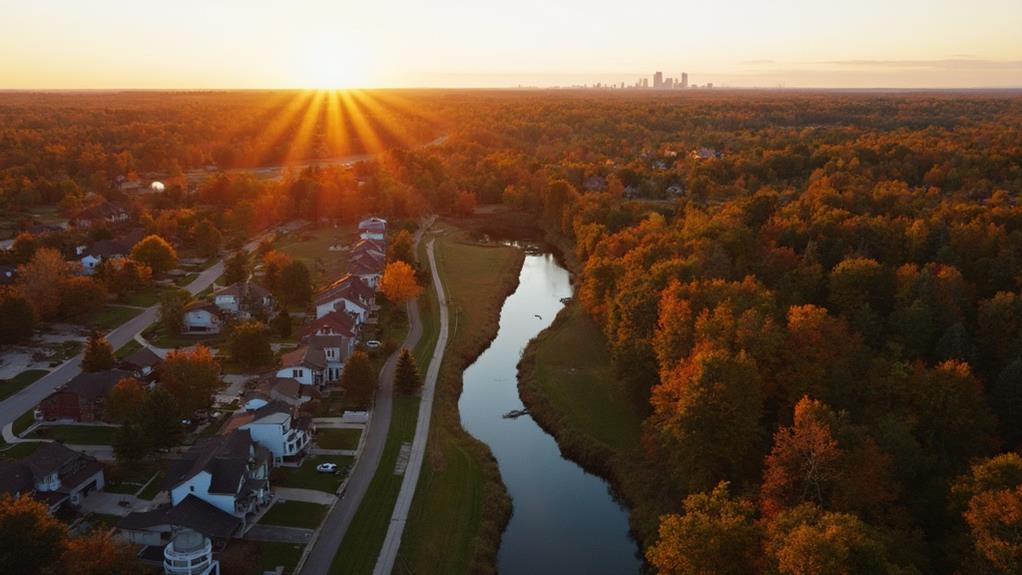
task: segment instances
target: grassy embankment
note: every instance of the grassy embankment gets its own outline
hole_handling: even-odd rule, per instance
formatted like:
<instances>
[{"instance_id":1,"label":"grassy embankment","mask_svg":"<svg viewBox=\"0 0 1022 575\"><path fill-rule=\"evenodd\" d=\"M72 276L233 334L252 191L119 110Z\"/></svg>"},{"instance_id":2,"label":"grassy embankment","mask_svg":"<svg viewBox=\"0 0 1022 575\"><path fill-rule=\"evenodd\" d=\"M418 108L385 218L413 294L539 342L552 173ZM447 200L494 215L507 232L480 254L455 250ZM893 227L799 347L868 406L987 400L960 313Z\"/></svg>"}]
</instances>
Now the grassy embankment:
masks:
<instances>
[{"instance_id":1,"label":"grassy embankment","mask_svg":"<svg viewBox=\"0 0 1022 575\"><path fill-rule=\"evenodd\" d=\"M437 386L426 459L404 533L395 569L399 573L435 572L443 573L493 572L501 533L510 516L511 502L501 482L496 463L487 447L467 434L461 427L457 403L462 389L462 373L486 348L497 332L500 310L506 297L516 289L524 254L519 250L495 244L481 244L468 241L466 233L455 231L439 237L435 247L438 265L449 302L450 337ZM431 345L416 350L419 362L427 360L432 351Z\"/></svg>"}]
</instances>

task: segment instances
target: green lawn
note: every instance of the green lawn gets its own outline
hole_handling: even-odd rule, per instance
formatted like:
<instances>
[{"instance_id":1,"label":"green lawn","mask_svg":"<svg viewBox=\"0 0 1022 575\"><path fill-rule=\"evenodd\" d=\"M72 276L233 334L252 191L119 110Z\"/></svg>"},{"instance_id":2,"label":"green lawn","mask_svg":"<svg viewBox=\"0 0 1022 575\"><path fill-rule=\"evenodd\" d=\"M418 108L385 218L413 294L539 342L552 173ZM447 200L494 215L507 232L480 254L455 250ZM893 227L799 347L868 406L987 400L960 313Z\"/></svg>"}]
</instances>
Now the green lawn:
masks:
<instances>
[{"instance_id":1,"label":"green lawn","mask_svg":"<svg viewBox=\"0 0 1022 575\"><path fill-rule=\"evenodd\" d=\"M27 370L20 373L13 378L6 380L0 380L0 400L4 400L49 373L47 370L36 370Z\"/></svg>"},{"instance_id":2,"label":"green lawn","mask_svg":"<svg viewBox=\"0 0 1022 575\"><path fill-rule=\"evenodd\" d=\"M118 359L122 359L141 349L142 345L137 341L135 339L131 339L123 346L116 350L115 355Z\"/></svg>"},{"instance_id":3,"label":"green lawn","mask_svg":"<svg viewBox=\"0 0 1022 575\"><path fill-rule=\"evenodd\" d=\"M161 470L149 481L137 496L141 499L152 501L159 492L160 488L165 476L164 471Z\"/></svg>"},{"instance_id":4,"label":"green lawn","mask_svg":"<svg viewBox=\"0 0 1022 575\"><path fill-rule=\"evenodd\" d=\"M329 247L335 244L349 246L357 240L352 226L342 226L336 229L328 226L315 229L306 229L291 234L277 242L276 249L290 255L293 259L302 261L311 272L314 285L322 286L337 279L345 273L347 268L348 251L330 251Z\"/></svg>"},{"instance_id":5,"label":"green lawn","mask_svg":"<svg viewBox=\"0 0 1022 575\"><path fill-rule=\"evenodd\" d=\"M281 501L274 504L263 516L258 523L263 524L312 529L316 529L322 521L329 508L326 506L315 503L296 501Z\"/></svg>"},{"instance_id":6,"label":"green lawn","mask_svg":"<svg viewBox=\"0 0 1022 575\"><path fill-rule=\"evenodd\" d=\"M38 442L25 442L8 446L4 449L0 450L0 458L5 459L19 459L31 455L42 444Z\"/></svg>"},{"instance_id":7,"label":"green lawn","mask_svg":"<svg viewBox=\"0 0 1022 575\"><path fill-rule=\"evenodd\" d=\"M403 477L393 473L401 443L412 441L419 403L418 397L395 396L393 412L387 439L379 466L331 566L330 574L371 573L375 564L388 528Z\"/></svg>"},{"instance_id":8,"label":"green lawn","mask_svg":"<svg viewBox=\"0 0 1022 575\"><path fill-rule=\"evenodd\" d=\"M85 321L85 325L91 328L101 331L108 331L117 327L140 314L142 310L133 308L111 305L107 305L95 313Z\"/></svg>"},{"instance_id":9,"label":"green lawn","mask_svg":"<svg viewBox=\"0 0 1022 575\"><path fill-rule=\"evenodd\" d=\"M33 407L28 410L15 420L12 426L12 430L15 435L20 435L35 421L34 416L35 408Z\"/></svg>"},{"instance_id":10,"label":"green lawn","mask_svg":"<svg viewBox=\"0 0 1022 575\"><path fill-rule=\"evenodd\" d=\"M275 470L272 484L276 486L292 488L312 489L329 493L334 493L347 475L354 458L350 456L318 455L306 458L298 469L282 468ZM338 465L338 473L334 474L316 472L316 466L322 463L334 463Z\"/></svg>"},{"instance_id":11,"label":"green lawn","mask_svg":"<svg viewBox=\"0 0 1022 575\"><path fill-rule=\"evenodd\" d=\"M86 516L85 520L95 528L101 528L105 530L115 527L122 518L117 515L98 513L90 513Z\"/></svg>"},{"instance_id":12,"label":"green lawn","mask_svg":"<svg viewBox=\"0 0 1022 575\"><path fill-rule=\"evenodd\" d=\"M523 256L520 250L501 246L485 246L466 241L464 235L456 230L437 239L435 246L436 259L449 301L451 332L438 382L426 458L409 515L394 571L398 573L431 571L449 573L466 573L484 569L495 555L503 520L510 512L510 501L499 482L499 472L486 447L461 430L457 402L461 388L461 374L467 363L483 350L496 332L501 305L514 284ZM415 350L425 358L432 354L431 346ZM430 328L438 323L424 314L424 325ZM419 367L425 372L427 364Z\"/></svg>"},{"instance_id":13,"label":"green lawn","mask_svg":"<svg viewBox=\"0 0 1022 575\"><path fill-rule=\"evenodd\" d=\"M329 393L321 398L315 416L318 417L340 417L344 411L364 411L368 409L368 405L352 402L342 393L338 391L334 391Z\"/></svg>"},{"instance_id":14,"label":"green lawn","mask_svg":"<svg viewBox=\"0 0 1022 575\"><path fill-rule=\"evenodd\" d=\"M57 425L55 426L42 426L35 429L29 438L48 439L75 445L111 445L114 441L118 428L106 426L83 426Z\"/></svg>"},{"instance_id":15,"label":"green lawn","mask_svg":"<svg viewBox=\"0 0 1022 575\"><path fill-rule=\"evenodd\" d=\"M325 449L348 450L353 450L357 448L362 433L362 429L321 429L316 431L315 441L319 447Z\"/></svg>"},{"instance_id":16,"label":"green lawn","mask_svg":"<svg viewBox=\"0 0 1022 575\"><path fill-rule=\"evenodd\" d=\"M274 570L278 566L284 566L286 573L292 573L294 568L300 559L304 549L304 545L293 544L280 542L260 542L257 544L258 554L258 564L259 572L270 571Z\"/></svg>"},{"instance_id":17,"label":"green lawn","mask_svg":"<svg viewBox=\"0 0 1022 575\"><path fill-rule=\"evenodd\" d=\"M561 315L552 327L541 334L532 345L535 347L534 380L541 395L546 398L556 414L562 417L567 432L578 433L591 438L614 450L629 450L639 446L642 419L623 390L618 386L604 336L595 322L573 303Z\"/></svg>"}]
</instances>

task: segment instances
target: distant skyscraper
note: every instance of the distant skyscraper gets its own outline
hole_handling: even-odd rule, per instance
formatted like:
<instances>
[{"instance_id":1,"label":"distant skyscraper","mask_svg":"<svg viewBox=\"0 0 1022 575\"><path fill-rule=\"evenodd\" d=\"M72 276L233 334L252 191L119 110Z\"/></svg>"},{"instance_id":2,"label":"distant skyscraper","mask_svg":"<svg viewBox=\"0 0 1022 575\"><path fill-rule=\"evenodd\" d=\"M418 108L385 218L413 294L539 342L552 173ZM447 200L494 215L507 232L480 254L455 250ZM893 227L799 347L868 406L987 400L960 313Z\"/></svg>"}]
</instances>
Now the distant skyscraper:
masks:
<instances>
[{"instance_id":1,"label":"distant skyscraper","mask_svg":"<svg viewBox=\"0 0 1022 575\"><path fill-rule=\"evenodd\" d=\"M641 87L644 88L648 88L649 86L649 79L647 78L642 78L641 81Z\"/></svg>"},{"instance_id":2,"label":"distant skyscraper","mask_svg":"<svg viewBox=\"0 0 1022 575\"><path fill-rule=\"evenodd\" d=\"M687 72L683 72L681 75L680 87L684 89L684 88L688 88L688 76Z\"/></svg>"},{"instance_id":3,"label":"distant skyscraper","mask_svg":"<svg viewBox=\"0 0 1022 575\"><path fill-rule=\"evenodd\" d=\"M658 89L663 87L663 73L658 71L654 74L653 81L653 87Z\"/></svg>"}]
</instances>

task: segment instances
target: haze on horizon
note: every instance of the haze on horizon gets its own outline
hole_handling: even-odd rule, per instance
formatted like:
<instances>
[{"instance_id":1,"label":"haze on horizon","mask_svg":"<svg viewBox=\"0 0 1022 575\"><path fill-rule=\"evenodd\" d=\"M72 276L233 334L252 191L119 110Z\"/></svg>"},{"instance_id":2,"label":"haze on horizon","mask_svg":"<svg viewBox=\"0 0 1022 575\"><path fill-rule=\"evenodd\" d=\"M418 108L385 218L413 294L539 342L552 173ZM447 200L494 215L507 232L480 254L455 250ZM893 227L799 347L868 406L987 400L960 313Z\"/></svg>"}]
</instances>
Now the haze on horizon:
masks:
<instances>
[{"instance_id":1,"label":"haze on horizon","mask_svg":"<svg viewBox=\"0 0 1022 575\"><path fill-rule=\"evenodd\" d=\"M737 87L902 88L1022 88L1022 3L1017 0L978 0L971 2L941 0L867 1L834 6L808 0L697 2L616 2L520 0L515 2L471 2L460 0L366 2L317 0L249 3L240 0L159 2L38 0L28 1L0 0L0 89L149 89L368 87L477 87L550 86L601 82L628 83L659 70L671 78L688 71L692 83Z\"/></svg>"}]
</instances>

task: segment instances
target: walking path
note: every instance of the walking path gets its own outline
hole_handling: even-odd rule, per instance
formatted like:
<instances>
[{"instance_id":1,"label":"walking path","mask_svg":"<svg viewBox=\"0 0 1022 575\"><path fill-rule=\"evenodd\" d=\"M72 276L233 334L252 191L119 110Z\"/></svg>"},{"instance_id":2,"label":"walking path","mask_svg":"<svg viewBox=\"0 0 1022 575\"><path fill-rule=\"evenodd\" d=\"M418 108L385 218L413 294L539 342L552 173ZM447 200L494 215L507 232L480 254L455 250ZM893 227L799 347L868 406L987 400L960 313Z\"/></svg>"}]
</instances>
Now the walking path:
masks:
<instances>
[{"instance_id":1,"label":"walking path","mask_svg":"<svg viewBox=\"0 0 1022 575\"><path fill-rule=\"evenodd\" d=\"M400 352L400 347L388 358L379 375L379 386L374 402L372 414L364 432L362 452L357 459L340 498L333 506L318 531L305 557L296 570L303 575L323 575L327 574L354 516L366 493L379 465L388 434L392 410L394 372ZM410 327L402 346L413 350L422 334L422 328L417 301L410 301L407 310ZM428 224L416 231L415 242L417 246L423 230Z\"/></svg>"},{"instance_id":2,"label":"walking path","mask_svg":"<svg viewBox=\"0 0 1022 575\"><path fill-rule=\"evenodd\" d=\"M435 260L433 239L426 246L440 310L440 326L438 340L425 377L416 429L402 483L385 540L373 572L376 575L389 575L393 569L409 510L413 499L424 458L429 432L432 406L436 383L448 339L448 310L446 297Z\"/></svg>"}]
</instances>

